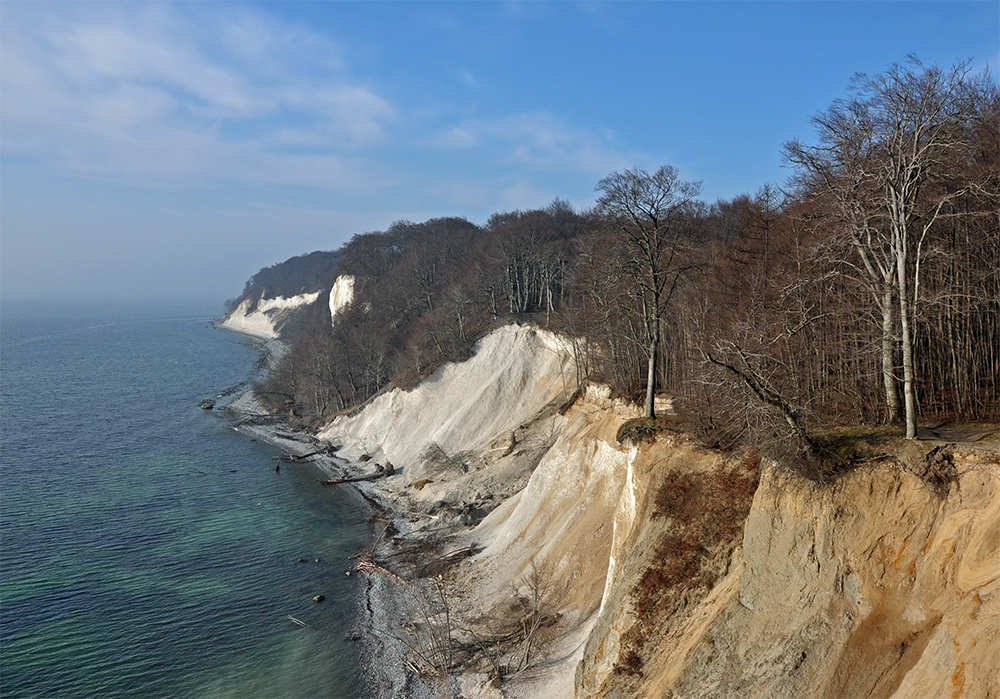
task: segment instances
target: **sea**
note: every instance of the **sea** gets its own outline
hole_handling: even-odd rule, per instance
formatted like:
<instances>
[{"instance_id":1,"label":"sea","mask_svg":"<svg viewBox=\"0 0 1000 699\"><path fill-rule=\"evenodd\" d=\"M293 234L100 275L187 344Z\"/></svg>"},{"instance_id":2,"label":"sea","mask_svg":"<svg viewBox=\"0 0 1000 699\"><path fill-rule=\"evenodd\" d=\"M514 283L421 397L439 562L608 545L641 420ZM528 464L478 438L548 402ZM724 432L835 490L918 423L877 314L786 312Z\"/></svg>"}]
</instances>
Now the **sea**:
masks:
<instances>
[{"instance_id":1,"label":"sea","mask_svg":"<svg viewBox=\"0 0 1000 699\"><path fill-rule=\"evenodd\" d=\"M354 699L360 695L358 646L351 639L360 576L347 576L350 555L364 549L370 533L361 503L340 488L320 486L314 466L287 463L276 473L273 448L234 430L217 410L201 409L203 400L217 398L220 405L237 396L260 371L261 346L253 340L213 326L214 308L192 304L101 304L5 302L0 306L0 696L7 698L191 698L290 699L310 697Z\"/></svg>"}]
</instances>

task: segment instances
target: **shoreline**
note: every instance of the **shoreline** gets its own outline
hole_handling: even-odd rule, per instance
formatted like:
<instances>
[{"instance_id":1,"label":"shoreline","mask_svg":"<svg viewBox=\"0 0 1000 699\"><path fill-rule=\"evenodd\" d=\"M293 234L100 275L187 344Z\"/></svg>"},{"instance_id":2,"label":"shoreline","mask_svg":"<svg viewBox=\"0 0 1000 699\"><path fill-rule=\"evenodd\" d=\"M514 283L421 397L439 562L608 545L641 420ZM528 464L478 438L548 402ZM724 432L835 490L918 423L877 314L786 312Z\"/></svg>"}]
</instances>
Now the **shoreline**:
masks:
<instances>
[{"instance_id":1,"label":"shoreline","mask_svg":"<svg viewBox=\"0 0 1000 699\"><path fill-rule=\"evenodd\" d=\"M356 641L361 644L357 671L363 697L397 697L415 699L460 695L473 699L568 697L590 622L579 615L596 611L568 606L548 621L532 644L543 642L548 650L517 662L515 655L527 642L505 631L487 649L477 633L492 639L504 626L508 608L522 604L522 588L531 585L523 566L538 553L533 543L523 543L515 550L487 566L477 555L490 546L529 540L505 530L539 462L550 452L569 419L565 413L581 394L572 390L572 354L557 337L529 326L510 325L483 339L472 360L444 367L423 393L405 393L407 405L387 407L395 399L386 394L372 402L374 424L354 415L328 424L317 434L289 427L281 416L266 412L248 391L233 403L237 429L292 454L304 455L332 480L382 475L371 480L344 483L368 508L373 543L360 556L352 575L365 574L357 589ZM467 394L500 380L506 391L488 392L470 402ZM528 506L530 511L551 495L544 485ZM541 385L517 379L530 374L548 377ZM428 455L415 452L423 441L438 450ZM461 426L456 434L447 434L447 425ZM395 465L391 476L388 472L390 454Z\"/></svg>"},{"instance_id":2,"label":"shoreline","mask_svg":"<svg viewBox=\"0 0 1000 699\"><path fill-rule=\"evenodd\" d=\"M372 476L393 457L395 474L347 484L369 509L373 543L360 557L352 575L364 574L358 589L356 639L361 645L358 669L363 697L396 697L416 699L451 696L485 699L569 696L585 633L578 610L568 609L550 618L564 625L539 632L554 655L543 663L536 652L530 665L505 666L525 643L503 632L503 649L493 641L487 650L477 633L493 636L503 627L507 608L521 603L519 590L528 584L522 566L535 553L518 550L503 557L510 568L483 567L477 554L510 535L501 531L538 464L558 440L567 419L563 413L581 393L572 391L572 354L558 337L534 327L511 324L482 339L472 360L443 367L424 393L406 393L408 405L386 407L394 399L385 394L371 402L375 423L332 421L318 433L290 428L279 415L267 413L247 392L234 402L238 429L295 455L325 453L310 460L332 480ZM499 380L505 391L489 391L470 403L467 393ZM517 379L531 374L548 377L541 385ZM438 449L429 455L414 452L423 441ZM448 435L446 425L461 425L457 433ZM483 609L500 617L480 618ZM449 455L436 439L446 440Z\"/></svg>"},{"instance_id":3,"label":"shoreline","mask_svg":"<svg viewBox=\"0 0 1000 699\"><path fill-rule=\"evenodd\" d=\"M384 575L355 569L352 574L362 577L351 602L355 608L355 617L350 638L359 644L357 675L364 697L406 697L410 699L432 699L435 695L414 687L407 669L407 656L404 647L390 641L394 638L395 620L412 616L415 609L413 601L406 599ZM297 432L279 417L265 411L252 396L251 388L219 410L234 429L247 436L277 447L287 454L301 456L314 452L321 441L304 432ZM338 483L327 487L340 487L367 512L370 545L360 556L378 561L392 547L383 537L389 529L405 526L406 511L387 505L385 494L370 482ZM321 454L292 464L313 469L328 480L363 476L362 466L330 454ZM383 528L376 526L375 521L384 522Z\"/></svg>"},{"instance_id":4,"label":"shoreline","mask_svg":"<svg viewBox=\"0 0 1000 699\"><path fill-rule=\"evenodd\" d=\"M289 346L278 338L252 332L226 323L225 318L212 321L213 327L233 333L253 340L261 354L261 360L258 360L258 367L262 368L271 369L276 362L290 350Z\"/></svg>"},{"instance_id":5,"label":"shoreline","mask_svg":"<svg viewBox=\"0 0 1000 699\"><path fill-rule=\"evenodd\" d=\"M412 699L431 699L436 695L424 691L419 683L413 683L407 668L408 655L399 643L394 643L396 620L414 615L415 603L393 585L385 575L356 569L352 574L362 576L353 601L356 614L350 638L359 644L357 675L365 697L397 696ZM321 441L304 432L297 432L279 417L265 411L253 397L251 388L219 410L231 427L245 435L277 447L287 454L301 456L314 451ZM343 487L349 496L364 507L370 531L370 545L362 555L372 560L378 560L391 551L391 544L383 537L389 529L404 528L407 512L388 504L385 491L381 491L371 481L335 484L327 487ZM319 454L293 465L312 468L328 480L364 476L363 466L329 454ZM384 523L381 527L375 525L376 521Z\"/></svg>"},{"instance_id":6,"label":"shoreline","mask_svg":"<svg viewBox=\"0 0 1000 699\"><path fill-rule=\"evenodd\" d=\"M404 650L391 643L393 620L407 615L407 602L394 592L383 575L369 573L363 575L354 597L355 617L350 638L359 644L357 676L364 697L405 696L414 699L431 699L433 695L420 692L410 685ZM289 426L282 417L267 411L257 401L250 386L231 401L217 409L219 416L240 433L278 448L288 455L301 457L312 454L307 460L294 462L295 466L311 468L327 481L367 475L364 463L355 463L328 453L315 454L318 446L325 443L308 433ZM403 524L407 513L388 505L384 496L370 481L339 483L327 487L343 487L352 499L363 506L370 531L369 542L365 555L377 560L389 548L373 520L386 522L383 536L388 528ZM252 384L258 372L268 372L289 349L282 341L238 330L216 321L216 327L252 339L260 352L257 370L247 384Z\"/></svg>"}]
</instances>

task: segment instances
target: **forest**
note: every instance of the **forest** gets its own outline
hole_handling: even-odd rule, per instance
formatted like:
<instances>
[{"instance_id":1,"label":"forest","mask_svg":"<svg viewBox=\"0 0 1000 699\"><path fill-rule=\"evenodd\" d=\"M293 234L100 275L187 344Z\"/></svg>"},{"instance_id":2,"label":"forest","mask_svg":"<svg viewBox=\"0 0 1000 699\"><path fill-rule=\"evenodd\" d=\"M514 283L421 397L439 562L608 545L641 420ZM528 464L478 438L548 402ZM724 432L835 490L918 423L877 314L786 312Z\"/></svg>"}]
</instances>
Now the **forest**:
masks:
<instances>
[{"instance_id":1,"label":"forest","mask_svg":"<svg viewBox=\"0 0 1000 699\"><path fill-rule=\"evenodd\" d=\"M259 270L246 282L240 297L225 301L225 309L227 313L232 311L241 300L248 298L258 299L262 297L275 298L280 296L291 297L301 294L314 292L329 287L331 269L335 267L337 259L337 252L316 251L308 254L295 257Z\"/></svg>"},{"instance_id":2,"label":"forest","mask_svg":"<svg viewBox=\"0 0 1000 699\"><path fill-rule=\"evenodd\" d=\"M857 74L843 96L812 117L814 140L781 145L790 181L710 204L699 199L700 183L687 181L669 164L651 172L636 168L611 173L596 183L596 206L581 212L559 198L543 209L496 213L481 227L459 217L395 223L386 230L357 234L333 256L300 260L310 279L280 282L293 289L351 274L355 281L353 302L334 319L318 316L256 390L259 400L304 425L318 425L340 412L352 410L390 385L410 387L445 362L467 358L477 339L504 322L530 322L574 337L579 379L605 382L654 416L654 395L670 395L679 421L706 443L723 448L773 435L791 436L808 446L818 430L847 425L887 425L901 436L914 437L918 421L1000 421L1000 95L993 79L962 62L947 67L927 66L912 58L875 75ZM267 269L249 282L243 296L265 292Z\"/></svg>"}]
</instances>

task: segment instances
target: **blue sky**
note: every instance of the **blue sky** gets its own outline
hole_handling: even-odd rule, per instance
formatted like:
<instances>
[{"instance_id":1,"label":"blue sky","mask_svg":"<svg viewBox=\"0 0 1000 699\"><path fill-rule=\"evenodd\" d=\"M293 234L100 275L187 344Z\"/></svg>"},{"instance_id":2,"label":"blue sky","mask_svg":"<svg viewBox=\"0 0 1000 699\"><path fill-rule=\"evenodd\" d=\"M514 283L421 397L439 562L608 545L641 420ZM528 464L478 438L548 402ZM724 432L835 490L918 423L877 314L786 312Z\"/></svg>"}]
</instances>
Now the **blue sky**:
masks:
<instances>
[{"instance_id":1,"label":"blue sky","mask_svg":"<svg viewBox=\"0 0 1000 699\"><path fill-rule=\"evenodd\" d=\"M973 58L975 70L1000 71L1000 2L979 2L447 2L107 3L3 0L0 9L0 290L1 297L199 299L212 304L238 294L246 278L261 267L312 250L337 248L356 233L383 229L394 221L459 215L481 224L494 212L540 207L559 196L582 208L593 204L595 183L614 169L674 165L684 179L701 180L706 202L785 182L780 145L791 138L812 139L809 117L841 95L854 72L879 72L912 52L929 64Z\"/></svg>"}]
</instances>

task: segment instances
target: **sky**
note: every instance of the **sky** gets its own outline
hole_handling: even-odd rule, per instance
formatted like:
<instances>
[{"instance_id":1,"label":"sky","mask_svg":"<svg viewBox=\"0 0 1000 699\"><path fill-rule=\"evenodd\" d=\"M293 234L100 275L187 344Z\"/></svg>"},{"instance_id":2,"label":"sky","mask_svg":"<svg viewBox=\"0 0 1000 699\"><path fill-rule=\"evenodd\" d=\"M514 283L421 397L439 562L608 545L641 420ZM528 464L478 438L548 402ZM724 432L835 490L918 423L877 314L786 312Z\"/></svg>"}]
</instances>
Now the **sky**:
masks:
<instances>
[{"instance_id":1,"label":"sky","mask_svg":"<svg viewBox=\"0 0 1000 699\"><path fill-rule=\"evenodd\" d=\"M781 158L782 142L814 138L808 118L843 95L854 72L877 73L915 53L926 65L971 60L973 69L1000 75L1000 2L988 1L691 2L67 2L4 0L0 5L0 300L27 298L82 300L196 300L221 307L256 270L299 254L340 248L353 234L386 229L392 222L456 215L482 225L492 213L542 207L559 197L582 210L595 204L595 183L615 170L673 165L683 179L702 181L702 199L708 203L788 182Z\"/></svg>"}]
</instances>

